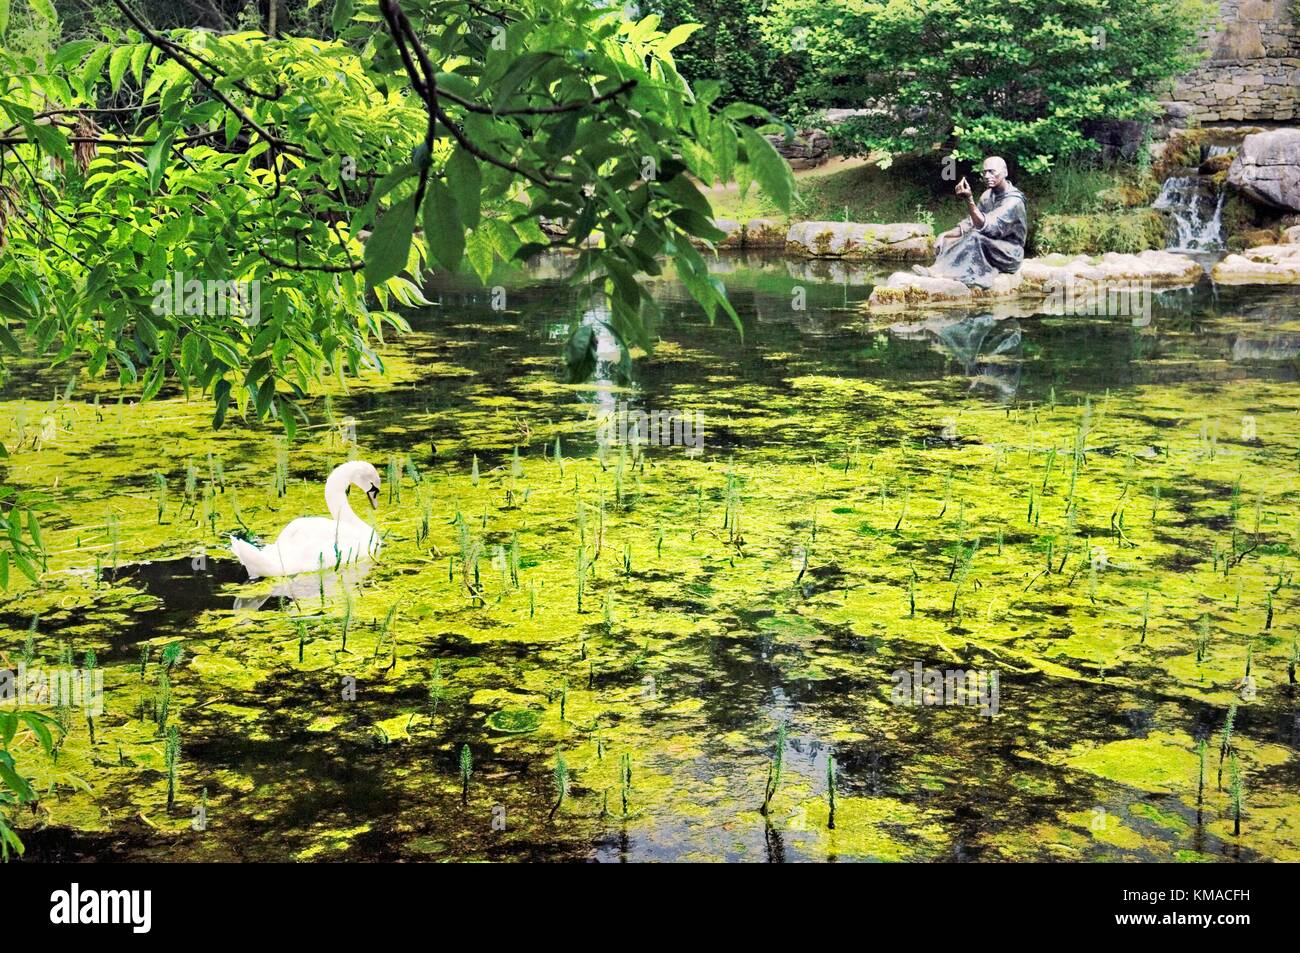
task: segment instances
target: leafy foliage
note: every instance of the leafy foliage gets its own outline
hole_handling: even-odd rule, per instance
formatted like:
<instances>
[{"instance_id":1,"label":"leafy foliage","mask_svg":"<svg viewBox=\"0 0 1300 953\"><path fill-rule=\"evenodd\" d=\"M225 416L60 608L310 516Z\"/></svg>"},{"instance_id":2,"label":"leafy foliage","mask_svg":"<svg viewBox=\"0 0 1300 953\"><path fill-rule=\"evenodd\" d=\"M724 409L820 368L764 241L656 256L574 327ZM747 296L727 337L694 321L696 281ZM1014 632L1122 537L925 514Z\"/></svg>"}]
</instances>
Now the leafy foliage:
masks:
<instances>
[{"instance_id":1,"label":"leafy foliage","mask_svg":"<svg viewBox=\"0 0 1300 953\"><path fill-rule=\"evenodd\" d=\"M702 83L720 83L719 103L725 104L738 101L754 103L788 116L789 100L795 86L796 72L790 59L780 54L763 38L758 20L768 5L767 0L653 0L641 7L661 14L668 25L698 23L703 27L691 35L674 54L678 70L698 90Z\"/></svg>"},{"instance_id":2,"label":"leafy foliage","mask_svg":"<svg viewBox=\"0 0 1300 953\"><path fill-rule=\"evenodd\" d=\"M24 853L24 845L12 828L6 814L9 810L36 803L38 795L29 782L20 772L16 753L32 739L47 756L54 748L53 729L58 729L58 724L54 718L38 712L0 709L0 860L8 861L11 850L20 856Z\"/></svg>"},{"instance_id":3,"label":"leafy foliage","mask_svg":"<svg viewBox=\"0 0 1300 953\"><path fill-rule=\"evenodd\" d=\"M1059 160L1093 148L1080 127L1089 118L1134 119L1153 114L1155 93L1197 61L1193 43L1211 8L1201 0L990 0L975 7L952 0L854 0L831 5L814 0L774 0L762 28L769 43L807 65L799 81L798 96L809 104L866 108L874 111L835 129L845 145L863 153L880 150L892 156L949 144L959 158L978 159L989 153L1002 154L1024 172L1042 172Z\"/></svg>"},{"instance_id":4,"label":"leafy foliage","mask_svg":"<svg viewBox=\"0 0 1300 953\"><path fill-rule=\"evenodd\" d=\"M655 307L636 276L660 272L659 259L668 255L708 316L736 314L690 239L720 239L699 183L729 178L742 170L788 203L792 179L778 155L745 121L768 118L762 109L735 104L713 110L717 89L694 94L675 69L671 53L695 28L660 31L657 15L632 22L583 0L513 0L491 8L475 2L338 3L332 12L338 39L152 30L121 0L115 2L133 25L106 42L77 39L44 56L0 49L8 84L0 98L7 251L0 265L0 324L5 343L28 343L54 364L81 358L91 376L109 372L150 399L168 382L213 396L218 426L230 407L281 420L292 436L303 398L322 375L382 366L376 348L386 330L406 328L396 306L424 303L415 281L424 267L469 268L485 280L497 265L561 245L581 247L598 231L604 240L580 259L572 279L609 295L608 323L621 342L649 347ZM543 218L564 236L542 231Z\"/></svg>"}]
</instances>

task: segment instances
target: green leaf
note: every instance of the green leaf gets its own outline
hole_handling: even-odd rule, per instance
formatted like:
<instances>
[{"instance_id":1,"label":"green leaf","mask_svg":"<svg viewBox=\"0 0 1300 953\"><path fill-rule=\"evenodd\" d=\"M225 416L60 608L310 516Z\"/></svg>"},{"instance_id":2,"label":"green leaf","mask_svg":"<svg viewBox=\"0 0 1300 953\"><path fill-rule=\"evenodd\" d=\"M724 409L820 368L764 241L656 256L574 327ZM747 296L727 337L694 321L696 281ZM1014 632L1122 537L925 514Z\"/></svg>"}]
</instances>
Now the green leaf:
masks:
<instances>
[{"instance_id":1,"label":"green leaf","mask_svg":"<svg viewBox=\"0 0 1300 953\"><path fill-rule=\"evenodd\" d=\"M129 45L124 45L113 50L109 62L109 71L110 89L115 95L119 89L126 70L129 66L133 47Z\"/></svg>"},{"instance_id":2,"label":"green leaf","mask_svg":"<svg viewBox=\"0 0 1300 953\"><path fill-rule=\"evenodd\" d=\"M10 0L0 0L0 36L3 35L7 28L9 18L10 4Z\"/></svg>"},{"instance_id":3,"label":"green leaf","mask_svg":"<svg viewBox=\"0 0 1300 953\"><path fill-rule=\"evenodd\" d=\"M29 4L33 12L35 13L48 24L53 24L57 23L57 14L54 6L52 0L29 0Z\"/></svg>"},{"instance_id":4,"label":"green leaf","mask_svg":"<svg viewBox=\"0 0 1300 953\"><path fill-rule=\"evenodd\" d=\"M415 219L414 197L411 196L391 207L379 221L365 246L365 275L368 285L375 286L398 274L405 268L409 255Z\"/></svg>"},{"instance_id":5,"label":"green leaf","mask_svg":"<svg viewBox=\"0 0 1300 953\"><path fill-rule=\"evenodd\" d=\"M590 378L595 369L597 360L597 342L594 326L583 324L577 327L566 343L564 353L569 383L582 383Z\"/></svg>"},{"instance_id":6,"label":"green leaf","mask_svg":"<svg viewBox=\"0 0 1300 953\"><path fill-rule=\"evenodd\" d=\"M365 205L350 224L351 233L355 236L359 231L367 227L370 223L378 206L379 201L404 181L414 175L416 171L413 165L407 163L392 170L377 184Z\"/></svg>"},{"instance_id":7,"label":"green leaf","mask_svg":"<svg viewBox=\"0 0 1300 953\"><path fill-rule=\"evenodd\" d=\"M171 141L176 127L172 127L151 146L146 155L146 166L148 174L150 191L157 192L167 165L170 154Z\"/></svg>"},{"instance_id":8,"label":"green leaf","mask_svg":"<svg viewBox=\"0 0 1300 953\"><path fill-rule=\"evenodd\" d=\"M141 43L136 46L131 62L131 69L137 85L143 84L143 70L151 50L151 44L147 43Z\"/></svg>"},{"instance_id":9,"label":"green leaf","mask_svg":"<svg viewBox=\"0 0 1300 953\"><path fill-rule=\"evenodd\" d=\"M336 0L331 17L331 24L336 34L342 32L351 21L354 9L354 0Z\"/></svg>"},{"instance_id":10,"label":"green leaf","mask_svg":"<svg viewBox=\"0 0 1300 953\"><path fill-rule=\"evenodd\" d=\"M476 227L480 218L480 206L482 187L482 177L476 159L462 147L458 147L448 161L445 169L448 186L455 199L465 226L472 229Z\"/></svg>"},{"instance_id":11,"label":"green leaf","mask_svg":"<svg viewBox=\"0 0 1300 953\"><path fill-rule=\"evenodd\" d=\"M685 42L693 33L702 28L704 24L694 23L683 23L673 28L659 43L660 51L670 51Z\"/></svg>"},{"instance_id":12,"label":"green leaf","mask_svg":"<svg viewBox=\"0 0 1300 953\"><path fill-rule=\"evenodd\" d=\"M465 257L482 282L486 282L492 271L494 259L494 249L491 236L486 229L474 229L469 232L465 242Z\"/></svg>"},{"instance_id":13,"label":"green leaf","mask_svg":"<svg viewBox=\"0 0 1300 953\"><path fill-rule=\"evenodd\" d=\"M28 531L35 545L40 549L44 549L44 545L36 515L34 510L27 509L27 517Z\"/></svg>"},{"instance_id":14,"label":"green leaf","mask_svg":"<svg viewBox=\"0 0 1300 953\"><path fill-rule=\"evenodd\" d=\"M37 737L44 751L48 753L52 751L53 745L53 739L48 727L50 719L38 712L31 711L19 712L19 717Z\"/></svg>"},{"instance_id":15,"label":"green leaf","mask_svg":"<svg viewBox=\"0 0 1300 953\"><path fill-rule=\"evenodd\" d=\"M0 551L0 590L7 590L9 579L9 553L6 551Z\"/></svg>"},{"instance_id":16,"label":"green leaf","mask_svg":"<svg viewBox=\"0 0 1300 953\"><path fill-rule=\"evenodd\" d=\"M442 181L435 178L430 180L423 211L424 236L431 255L449 272L457 271L463 257L465 248L464 229L456 199Z\"/></svg>"},{"instance_id":17,"label":"green leaf","mask_svg":"<svg viewBox=\"0 0 1300 953\"><path fill-rule=\"evenodd\" d=\"M38 582L38 575L31 563L26 557L16 551L12 553L12 560L17 564L19 569L28 577L30 581L34 583Z\"/></svg>"},{"instance_id":18,"label":"green leaf","mask_svg":"<svg viewBox=\"0 0 1300 953\"><path fill-rule=\"evenodd\" d=\"M89 54L82 67L82 87L86 92L89 99L92 95L93 89L100 77L105 62L113 51L109 45L103 44Z\"/></svg>"},{"instance_id":19,"label":"green leaf","mask_svg":"<svg viewBox=\"0 0 1300 953\"><path fill-rule=\"evenodd\" d=\"M746 148L747 159L760 186L782 211L789 212L793 191L793 177L789 166L768 140L748 126L741 126L742 138Z\"/></svg>"},{"instance_id":20,"label":"green leaf","mask_svg":"<svg viewBox=\"0 0 1300 953\"><path fill-rule=\"evenodd\" d=\"M223 378L217 382L214 392L215 408L213 423L213 428L218 430L222 427L228 408L232 386L230 381Z\"/></svg>"},{"instance_id":21,"label":"green leaf","mask_svg":"<svg viewBox=\"0 0 1300 953\"><path fill-rule=\"evenodd\" d=\"M29 783L4 761L0 759L0 778L17 796L19 803L26 803L35 800L35 794Z\"/></svg>"}]
</instances>

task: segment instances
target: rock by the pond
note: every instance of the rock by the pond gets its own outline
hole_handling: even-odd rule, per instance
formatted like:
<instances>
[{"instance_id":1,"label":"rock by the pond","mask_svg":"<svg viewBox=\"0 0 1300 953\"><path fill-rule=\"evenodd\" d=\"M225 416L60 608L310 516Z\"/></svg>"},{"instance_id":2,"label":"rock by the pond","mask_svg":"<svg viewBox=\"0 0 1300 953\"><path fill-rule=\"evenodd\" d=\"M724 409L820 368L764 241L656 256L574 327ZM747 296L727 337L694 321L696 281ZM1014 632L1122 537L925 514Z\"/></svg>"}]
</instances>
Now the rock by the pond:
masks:
<instances>
[{"instance_id":1,"label":"rock by the pond","mask_svg":"<svg viewBox=\"0 0 1300 953\"><path fill-rule=\"evenodd\" d=\"M743 243L744 229L743 224L737 220L726 218L716 218L711 222L715 227L726 233L726 237L714 243L714 247L730 249L742 247ZM704 244L696 239L692 241L696 244Z\"/></svg>"},{"instance_id":2,"label":"rock by the pond","mask_svg":"<svg viewBox=\"0 0 1300 953\"><path fill-rule=\"evenodd\" d=\"M1229 255L1215 265L1212 271L1213 281L1222 284L1300 284L1300 244L1289 243L1285 244L1256 246L1240 254Z\"/></svg>"},{"instance_id":3,"label":"rock by the pond","mask_svg":"<svg viewBox=\"0 0 1300 953\"><path fill-rule=\"evenodd\" d=\"M744 234L744 248L783 248L785 244L787 229L783 223L771 219L761 218L752 218L745 223Z\"/></svg>"},{"instance_id":4,"label":"rock by the pond","mask_svg":"<svg viewBox=\"0 0 1300 953\"><path fill-rule=\"evenodd\" d=\"M1300 245L1300 225L1296 225L1285 229L1282 234L1280 244L1293 244Z\"/></svg>"},{"instance_id":5,"label":"rock by the pond","mask_svg":"<svg viewBox=\"0 0 1300 953\"><path fill-rule=\"evenodd\" d=\"M809 258L840 258L848 260L887 259L896 260L924 260L932 258L935 238L932 226L919 223L870 224L846 222L801 222L791 226L785 237L785 249L789 253Z\"/></svg>"},{"instance_id":6,"label":"rock by the pond","mask_svg":"<svg viewBox=\"0 0 1300 953\"><path fill-rule=\"evenodd\" d=\"M785 226L771 219L755 218L742 222L727 218L712 219L715 227L726 233L726 237L713 244L715 249L766 248L780 248L784 246L786 230ZM709 243L701 239L692 238L692 244L702 248L709 247Z\"/></svg>"},{"instance_id":7,"label":"rock by the pond","mask_svg":"<svg viewBox=\"0 0 1300 953\"><path fill-rule=\"evenodd\" d=\"M998 275L989 289L972 288L952 279L922 276L911 272L896 272L873 290L866 307L873 312L926 308L966 307L1023 298L1044 298L1052 294L1113 289L1131 291L1135 282L1165 287L1193 284L1205 271L1198 262L1186 256L1164 251L1151 250L1135 254L1108 253L1099 257L1054 255L1025 260L1017 273Z\"/></svg>"},{"instance_id":8,"label":"rock by the pond","mask_svg":"<svg viewBox=\"0 0 1300 953\"><path fill-rule=\"evenodd\" d=\"M1249 135L1244 139L1228 174L1228 182L1252 198L1270 205L1300 212L1300 129L1286 128Z\"/></svg>"}]
</instances>

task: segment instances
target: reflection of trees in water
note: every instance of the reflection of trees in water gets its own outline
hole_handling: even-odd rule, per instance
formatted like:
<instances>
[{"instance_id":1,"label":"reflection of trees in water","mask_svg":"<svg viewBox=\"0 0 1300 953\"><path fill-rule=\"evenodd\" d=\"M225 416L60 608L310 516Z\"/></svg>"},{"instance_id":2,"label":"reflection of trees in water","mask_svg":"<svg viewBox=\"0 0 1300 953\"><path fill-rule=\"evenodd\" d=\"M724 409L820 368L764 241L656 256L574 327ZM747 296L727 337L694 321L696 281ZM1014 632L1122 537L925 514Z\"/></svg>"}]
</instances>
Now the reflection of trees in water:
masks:
<instances>
[{"instance_id":1,"label":"reflection of trees in water","mask_svg":"<svg viewBox=\"0 0 1300 953\"><path fill-rule=\"evenodd\" d=\"M897 337L928 339L934 348L961 365L963 374L970 379L970 390L987 392L999 399L1012 399L1020 387L1022 330L1016 318L998 318L990 313L959 318L931 318L920 324L895 324L888 330Z\"/></svg>"}]
</instances>

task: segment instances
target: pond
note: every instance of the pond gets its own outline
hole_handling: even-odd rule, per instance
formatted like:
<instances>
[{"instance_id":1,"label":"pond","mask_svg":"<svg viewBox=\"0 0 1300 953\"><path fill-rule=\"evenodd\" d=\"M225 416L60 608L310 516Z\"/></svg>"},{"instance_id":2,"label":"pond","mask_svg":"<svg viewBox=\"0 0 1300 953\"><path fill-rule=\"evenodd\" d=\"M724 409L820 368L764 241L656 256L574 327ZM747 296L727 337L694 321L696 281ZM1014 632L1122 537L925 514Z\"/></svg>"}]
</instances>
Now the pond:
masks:
<instances>
[{"instance_id":1,"label":"pond","mask_svg":"<svg viewBox=\"0 0 1300 953\"><path fill-rule=\"evenodd\" d=\"M631 860L1300 860L1300 721L1295 676L1300 450L1300 291L1201 287L1158 295L1145 316L962 315L872 319L860 309L880 271L732 255L716 262L744 324L704 321L669 275L653 285L663 311L654 352L622 368L614 341L602 331L592 380L566 384L560 354L576 322L597 322L600 302L559 282L569 259L547 260L486 290L452 278L425 289L433 305L410 315L415 332L383 350L388 373L332 387L295 443L232 415L214 434L207 400L171 393L143 406L58 372L21 368L0 394L5 483L44 493L43 539L49 563L38 587L16 574L0 603L0 647L11 670L103 669L103 708L56 706L65 728L55 758L21 761L44 796L36 813L15 819L31 859L280 860L560 859ZM385 475L375 519L385 545L375 565L249 583L224 540L236 530L268 540L292 517L324 513L323 478L349 456L370 460Z\"/></svg>"}]
</instances>

